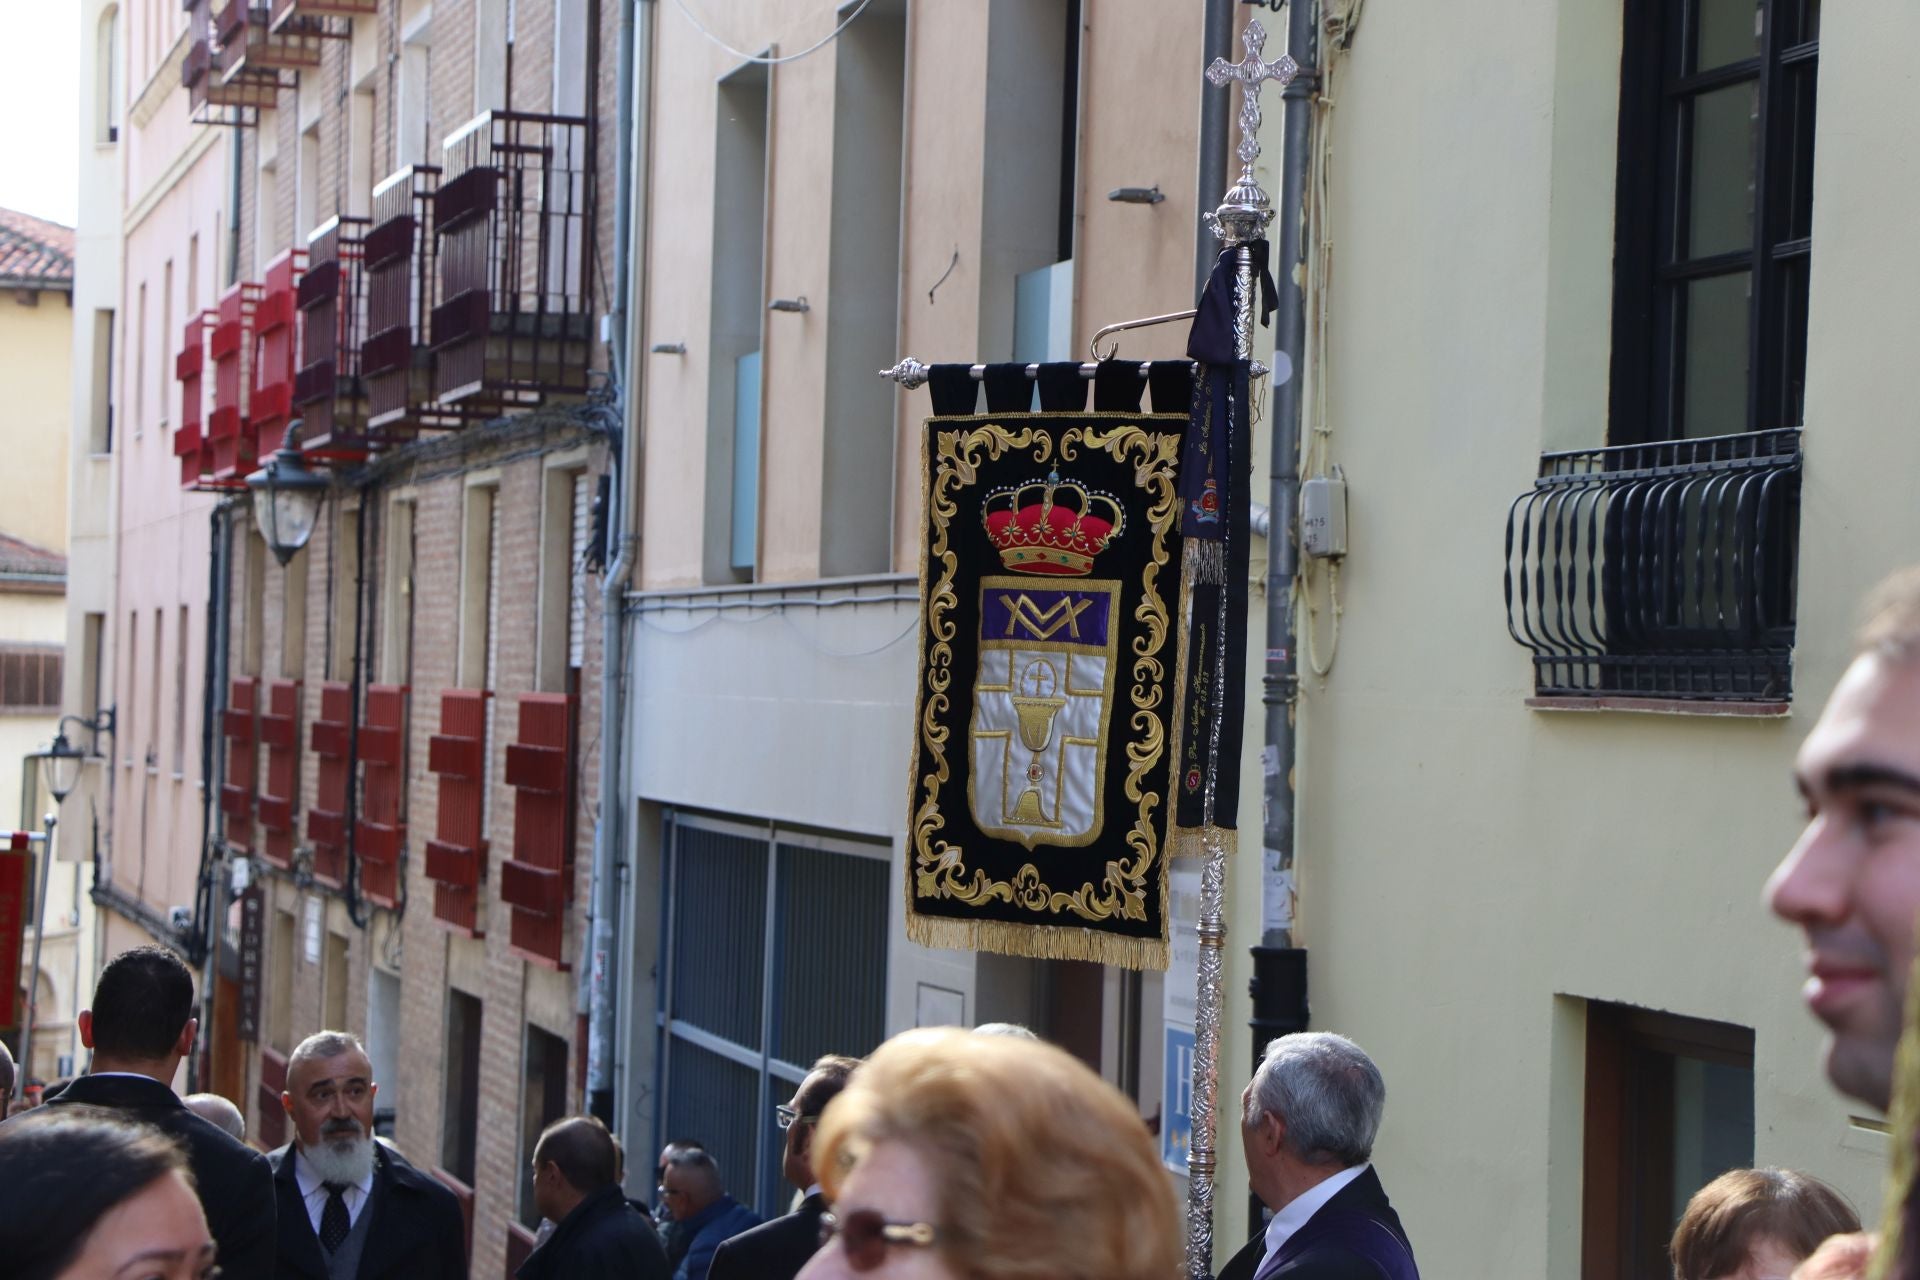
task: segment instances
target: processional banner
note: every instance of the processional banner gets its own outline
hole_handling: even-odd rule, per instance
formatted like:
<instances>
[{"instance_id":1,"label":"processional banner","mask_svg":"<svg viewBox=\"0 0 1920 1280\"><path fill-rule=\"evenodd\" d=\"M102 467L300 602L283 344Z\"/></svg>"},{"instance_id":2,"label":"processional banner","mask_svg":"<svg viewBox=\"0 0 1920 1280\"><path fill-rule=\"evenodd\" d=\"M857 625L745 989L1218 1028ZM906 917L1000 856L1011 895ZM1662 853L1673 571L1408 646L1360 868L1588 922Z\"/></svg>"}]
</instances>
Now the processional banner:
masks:
<instances>
[{"instance_id":1,"label":"processional banner","mask_svg":"<svg viewBox=\"0 0 1920 1280\"><path fill-rule=\"evenodd\" d=\"M1187 414L1079 410L942 415L938 395L925 438L921 636L911 791L907 934L921 944L1161 969L1167 962L1166 839L1181 581L1179 469ZM1140 364L1129 364L1107 383L1130 378L1134 405L1144 381ZM1190 395L1189 365L1180 361L1180 398ZM1017 391L1024 405L1034 386L1022 376ZM1042 378L1043 398L1063 383Z\"/></svg>"}]
</instances>

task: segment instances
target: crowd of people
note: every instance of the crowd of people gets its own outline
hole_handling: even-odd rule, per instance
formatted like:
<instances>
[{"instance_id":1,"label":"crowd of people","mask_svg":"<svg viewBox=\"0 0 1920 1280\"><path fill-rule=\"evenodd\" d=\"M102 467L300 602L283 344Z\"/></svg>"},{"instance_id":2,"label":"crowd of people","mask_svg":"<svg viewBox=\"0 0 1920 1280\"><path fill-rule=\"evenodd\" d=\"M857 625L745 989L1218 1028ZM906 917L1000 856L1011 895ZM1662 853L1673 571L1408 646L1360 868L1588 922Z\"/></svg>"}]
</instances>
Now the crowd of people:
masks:
<instances>
[{"instance_id":1,"label":"crowd of people","mask_svg":"<svg viewBox=\"0 0 1920 1280\"><path fill-rule=\"evenodd\" d=\"M1165 1280L1181 1273L1183 1221L1153 1139L1134 1104L1074 1057L1014 1025L923 1029L897 1034L864 1059L821 1057L777 1113L791 1211L766 1222L728 1193L719 1159L698 1140L673 1140L659 1153L654 1207L626 1198L622 1146L597 1118L575 1115L546 1127L530 1156L533 1200L543 1222L519 1280L1124 1280ZM198 1037L192 973L171 950L142 946L111 959L77 1025L92 1066L0 1125L0 1272L37 1280L450 1280L468 1275L467 1229L455 1195L374 1133L375 1080L368 1052L351 1033L324 1029L293 1048L281 1100L295 1136L270 1154L248 1146L242 1113L218 1095L176 1096L171 1084ZM1920 1037L1906 1016L1920 914L1920 569L1890 579L1876 598L1856 656L1800 752L1796 772L1809 823L1766 887L1771 908L1806 934L1809 1008L1828 1028L1824 1067L1838 1089L1895 1116L1895 1211L1880 1235L1865 1233L1853 1207L1812 1175L1774 1168L1728 1170L1692 1195L1668 1246L1675 1280L1920 1280L1920 1204L1913 1139L1920 1112ZM1371 1161L1387 1098L1381 1070L1354 1041L1325 1031L1277 1037L1241 1096L1241 1137L1250 1186L1272 1217L1227 1263L1220 1280L1419 1280L1412 1244ZM0 1046L0 1098L11 1096L15 1065Z\"/></svg>"}]
</instances>

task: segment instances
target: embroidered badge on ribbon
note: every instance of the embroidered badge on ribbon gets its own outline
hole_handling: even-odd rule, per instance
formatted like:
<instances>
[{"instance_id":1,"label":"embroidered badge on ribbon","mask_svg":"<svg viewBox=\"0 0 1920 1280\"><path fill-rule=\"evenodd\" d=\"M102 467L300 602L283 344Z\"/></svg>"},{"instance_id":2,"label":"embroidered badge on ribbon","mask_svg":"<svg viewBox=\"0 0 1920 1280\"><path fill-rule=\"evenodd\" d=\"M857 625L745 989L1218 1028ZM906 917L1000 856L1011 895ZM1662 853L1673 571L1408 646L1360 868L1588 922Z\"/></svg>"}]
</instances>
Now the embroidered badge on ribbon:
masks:
<instances>
[{"instance_id":1,"label":"embroidered badge on ribbon","mask_svg":"<svg viewBox=\"0 0 1920 1280\"><path fill-rule=\"evenodd\" d=\"M928 421L920 663L910 812L908 934L921 944L1162 968L1167 960L1165 848L1174 667L1174 614L1180 591L1178 474L1185 415L1061 412L938 417Z\"/></svg>"}]
</instances>

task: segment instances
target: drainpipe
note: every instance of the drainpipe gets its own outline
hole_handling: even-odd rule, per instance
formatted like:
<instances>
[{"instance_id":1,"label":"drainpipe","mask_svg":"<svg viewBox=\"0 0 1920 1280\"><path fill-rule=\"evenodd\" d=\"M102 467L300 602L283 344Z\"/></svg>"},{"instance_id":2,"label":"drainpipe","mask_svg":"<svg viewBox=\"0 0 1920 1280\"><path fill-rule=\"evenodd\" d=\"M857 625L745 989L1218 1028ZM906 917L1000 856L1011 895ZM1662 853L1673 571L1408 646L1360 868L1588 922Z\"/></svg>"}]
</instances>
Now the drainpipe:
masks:
<instances>
[{"instance_id":1,"label":"drainpipe","mask_svg":"<svg viewBox=\"0 0 1920 1280\"><path fill-rule=\"evenodd\" d=\"M1202 92L1201 97L1197 209L1212 209L1227 186L1227 146L1233 94ZM1217 56L1233 62L1231 47L1234 31L1235 0L1206 0L1201 67L1209 66ZM1219 253L1219 244L1203 219L1197 227L1195 299L1203 292Z\"/></svg>"},{"instance_id":2,"label":"drainpipe","mask_svg":"<svg viewBox=\"0 0 1920 1280\"><path fill-rule=\"evenodd\" d=\"M1273 387L1271 435L1265 665L1264 676L1262 918L1291 920L1296 808L1294 777L1296 757L1297 651L1292 589L1299 563L1297 512L1306 326L1303 259L1308 233L1305 214L1317 77L1319 3L1297 0L1288 5L1288 51L1303 70L1284 90L1283 147L1280 199L1273 240L1278 291L1277 346L1290 359L1294 375ZM1251 948L1253 965L1251 1026L1256 1066L1271 1038L1308 1027L1307 950L1293 946L1292 927L1265 928L1260 944ZM1257 1199L1249 1208L1253 1223L1261 1220Z\"/></svg>"},{"instance_id":3,"label":"drainpipe","mask_svg":"<svg viewBox=\"0 0 1920 1280\"><path fill-rule=\"evenodd\" d=\"M622 783L625 735L624 591L634 563L637 538L631 530L639 492L640 440L634 333L635 262L644 260L649 132L635 117L650 101L653 17L652 0L619 0L613 291L609 319L609 360L622 414L620 444L615 452L606 523L615 554L603 577L602 724L598 811L592 855L590 946L582 968L582 1001L588 1018L587 1099L589 1110L617 1131L623 1127L625 1098L616 1098L617 1042L616 990L620 954L620 916L626 870L624 825L626 790ZM640 227L641 255L633 253L636 220ZM635 14L644 3L648 14Z\"/></svg>"},{"instance_id":4,"label":"drainpipe","mask_svg":"<svg viewBox=\"0 0 1920 1280\"><path fill-rule=\"evenodd\" d=\"M205 620L207 640L204 657L201 743L202 880L196 900L208 913L194 924L196 933L206 940L201 983L201 1027L210 1045L215 1021L215 996L220 934L226 897L222 891L225 813L217 802L224 779L225 753L219 749L218 720L225 705L230 591L232 513L243 509L224 500L215 503L210 513L209 586ZM189 1068L196 1076L201 1054L194 1054Z\"/></svg>"}]
</instances>

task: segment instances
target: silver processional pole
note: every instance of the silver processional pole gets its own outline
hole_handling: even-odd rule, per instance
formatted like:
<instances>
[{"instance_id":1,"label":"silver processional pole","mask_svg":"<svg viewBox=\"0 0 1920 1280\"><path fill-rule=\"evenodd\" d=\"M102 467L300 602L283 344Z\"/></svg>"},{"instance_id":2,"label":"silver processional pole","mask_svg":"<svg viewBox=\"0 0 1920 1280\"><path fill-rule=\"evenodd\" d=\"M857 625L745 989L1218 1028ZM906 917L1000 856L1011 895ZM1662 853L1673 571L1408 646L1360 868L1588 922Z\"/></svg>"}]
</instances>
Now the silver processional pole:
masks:
<instances>
[{"instance_id":1,"label":"silver processional pole","mask_svg":"<svg viewBox=\"0 0 1920 1280\"><path fill-rule=\"evenodd\" d=\"M1199 915L1194 1054L1190 1108L1191 1128L1187 1246L1188 1274L1195 1280L1209 1280L1211 1268L1216 1161L1217 1095L1224 967L1226 850L1212 821L1212 780L1208 781L1205 802L1208 821ZM1242 37L1246 55L1236 64L1217 57L1204 74L1215 88L1237 81L1242 91L1238 156L1243 168L1216 211L1206 216L1207 224L1223 245L1236 251L1234 330L1237 358L1252 359L1258 286L1251 244L1263 238L1275 212L1253 169L1259 155L1260 93L1263 82L1274 81L1284 88L1302 72L1288 53L1270 62L1261 59L1267 33L1257 19L1249 21ZM1274 510L1271 540L1287 537L1288 512Z\"/></svg>"}]
</instances>

